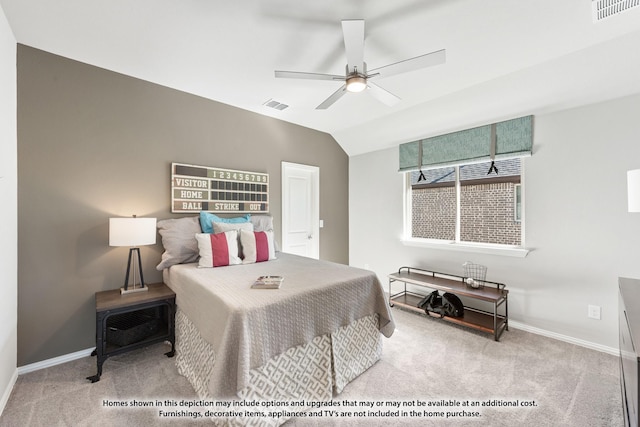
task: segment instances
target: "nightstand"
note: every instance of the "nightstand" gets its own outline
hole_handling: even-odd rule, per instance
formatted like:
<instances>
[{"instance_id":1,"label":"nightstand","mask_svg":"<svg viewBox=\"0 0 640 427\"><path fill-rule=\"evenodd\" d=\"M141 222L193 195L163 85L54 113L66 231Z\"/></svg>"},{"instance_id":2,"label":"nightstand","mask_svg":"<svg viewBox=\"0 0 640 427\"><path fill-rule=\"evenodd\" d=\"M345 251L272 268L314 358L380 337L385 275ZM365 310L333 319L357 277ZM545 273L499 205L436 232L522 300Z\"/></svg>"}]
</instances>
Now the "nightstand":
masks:
<instances>
[{"instance_id":1,"label":"nightstand","mask_svg":"<svg viewBox=\"0 0 640 427\"><path fill-rule=\"evenodd\" d=\"M120 289L99 292L95 293L96 313L96 349L92 352L92 356L97 356L97 374L86 378L93 383L99 381L102 374L102 365L108 357L120 354L159 342L167 341L171 342L171 351L164 354L169 357L173 357L175 352L175 293L163 283L148 284L148 291L121 295Z\"/></svg>"}]
</instances>

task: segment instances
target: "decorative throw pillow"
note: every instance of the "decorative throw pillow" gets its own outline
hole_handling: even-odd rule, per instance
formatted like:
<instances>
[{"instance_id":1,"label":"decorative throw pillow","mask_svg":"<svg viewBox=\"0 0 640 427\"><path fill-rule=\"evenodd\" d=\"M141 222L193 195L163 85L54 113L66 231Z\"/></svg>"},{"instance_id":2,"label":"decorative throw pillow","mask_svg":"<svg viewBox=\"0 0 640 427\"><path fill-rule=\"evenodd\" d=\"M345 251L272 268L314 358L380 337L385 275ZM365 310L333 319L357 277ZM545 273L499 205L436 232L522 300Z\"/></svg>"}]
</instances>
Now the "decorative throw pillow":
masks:
<instances>
[{"instance_id":1,"label":"decorative throw pillow","mask_svg":"<svg viewBox=\"0 0 640 427\"><path fill-rule=\"evenodd\" d=\"M273 235L273 231L263 231L257 232L244 230L240 230L240 238L243 250L244 257L243 262L244 264L267 261L276 259L275 252Z\"/></svg>"},{"instance_id":2,"label":"decorative throw pillow","mask_svg":"<svg viewBox=\"0 0 640 427\"><path fill-rule=\"evenodd\" d=\"M254 227L254 231L272 231L274 234L274 247L276 252L280 251L277 240L275 238L275 234L273 226L273 218L271 215L260 214L256 215L251 215L250 220Z\"/></svg>"},{"instance_id":3,"label":"decorative throw pillow","mask_svg":"<svg viewBox=\"0 0 640 427\"><path fill-rule=\"evenodd\" d=\"M219 223L246 223L250 221L250 214L245 214L247 215L231 218L223 218L209 212L201 211L200 214L200 224L202 233L213 233L212 223L216 222Z\"/></svg>"},{"instance_id":4,"label":"decorative throw pillow","mask_svg":"<svg viewBox=\"0 0 640 427\"><path fill-rule=\"evenodd\" d=\"M157 222L157 227L162 239L162 243L164 251L161 257L161 262L156 266L157 270L162 270L176 264L195 262L198 258L199 254L197 242L194 235L201 232L200 228L200 224L197 216L161 220Z\"/></svg>"},{"instance_id":5,"label":"decorative throw pillow","mask_svg":"<svg viewBox=\"0 0 640 427\"><path fill-rule=\"evenodd\" d=\"M214 233L219 233L234 230L237 232L237 238L238 256L241 260L243 257L243 249L241 245L240 236L240 231L241 229L249 231L253 231L253 226L250 222L242 223L229 223L213 222L213 227Z\"/></svg>"},{"instance_id":6,"label":"decorative throw pillow","mask_svg":"<svg viewBox=\"0 0 640 427\"><path fill-rule=\"evenodd\" d=\"M238 257L237 238L237 231L234 230L216 234L199 233L195 235L198 245L200 258L198 267L215 267L240 264L242 260Z\"/></svg>"}]
</instances>

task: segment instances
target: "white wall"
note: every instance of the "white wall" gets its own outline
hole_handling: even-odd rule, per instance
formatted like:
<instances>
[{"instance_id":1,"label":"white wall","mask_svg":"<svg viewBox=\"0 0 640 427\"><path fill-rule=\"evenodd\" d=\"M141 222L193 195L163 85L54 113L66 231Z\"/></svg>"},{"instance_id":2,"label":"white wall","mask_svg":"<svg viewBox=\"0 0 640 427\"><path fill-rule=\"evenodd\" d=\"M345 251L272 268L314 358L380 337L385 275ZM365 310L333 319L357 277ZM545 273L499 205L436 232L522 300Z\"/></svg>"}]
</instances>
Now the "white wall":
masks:
<instances>
[{"instance_id":1,"label":"white wall","mask_svg":"<svg viewBox=\"0 0 640 427\"><path fill-rule=\"evenodd\" d=\"M640 168L640 94L612 101L535 117L534 156L525 159L525 194L526 246L533 249L526 258L519 258L408 247L401 244L403 205L402 197L403 177L398 171L397 148L351 157L350 162L350 264L357 267L371 266L386 287L388 274L405 265L462 274L462 263L468 260L488 266L487 279L508 284L510 319L524 325L575 339L605 350L618 347L617 310L617 280L619 276L640 277L640 253L637 242L640 238L640 214L627 213L626 170ZM601 321L587 318L587 304L602 306Z\"/></svg>"},{"instance_id":2,"label":"white wall","mask_svg":"<svg viewBox=\"0 0 640 427\"><path fill-rule=\"evenodd\" d=\"M0 326L0 397L0 411L3 409L16 377L17 358L17 129L16 120L17 114L16 97L16 41L1 8L0 9L0 200L2 204L0 211Z\"/></svg>"}]
</instances>

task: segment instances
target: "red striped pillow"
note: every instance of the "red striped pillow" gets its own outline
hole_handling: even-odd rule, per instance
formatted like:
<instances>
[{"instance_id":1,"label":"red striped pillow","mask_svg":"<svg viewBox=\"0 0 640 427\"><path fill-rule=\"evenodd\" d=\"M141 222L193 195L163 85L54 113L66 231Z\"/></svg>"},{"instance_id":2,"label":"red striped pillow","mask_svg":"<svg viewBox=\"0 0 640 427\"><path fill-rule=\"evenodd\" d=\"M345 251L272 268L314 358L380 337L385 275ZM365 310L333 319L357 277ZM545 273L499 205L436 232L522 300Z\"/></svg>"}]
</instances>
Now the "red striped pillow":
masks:
<instances>
[{"instance_id":1,"label":"red striped pillow","mask_svg":"<svg viewBox=\"0 0 640 427\"><path fill-rule=\"evenodd\" d=\"M240 230L240 239L244 256L243 263L245 264L266 261L276 259L273 235L273 230L256 232L254 231Z\"/></svg>"},{"instance_id":2,"label":"red striped pillow","mask_svg":"<svg viewBox=\"0 0 640 427\"><path fill-rule=\"evenodd\" d=\"M215 267L240 264L241 260L238 256L237 231L233 230L222 233L212 234L200 233L196 234L200 257L198 267Z\"/></svg>"}]
</instances>

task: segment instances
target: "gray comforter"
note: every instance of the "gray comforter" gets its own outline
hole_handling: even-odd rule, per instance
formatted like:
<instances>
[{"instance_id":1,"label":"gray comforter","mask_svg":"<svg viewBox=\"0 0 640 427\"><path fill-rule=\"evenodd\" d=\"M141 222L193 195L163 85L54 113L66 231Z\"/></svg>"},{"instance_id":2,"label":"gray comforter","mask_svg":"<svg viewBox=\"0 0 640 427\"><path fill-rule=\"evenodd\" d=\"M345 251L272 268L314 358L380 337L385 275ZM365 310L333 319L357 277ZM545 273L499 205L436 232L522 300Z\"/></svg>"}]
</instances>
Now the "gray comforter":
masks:
<instances>
[{"instance_id":1,"label":"gray comforter","mask_svg":"<svg viewBox=\"0 0 640 427\"><path fill-rule=\"evenodd\" d=\"M379 314L379 329L385 336L390 337L395 327L381 284L373 272L338 264L278 252L278 259L261 263L213 268L198 268L196 264L176 265L164 271L164 281L177 293L177 305L196 326L203 338L213 346L215 353L215 363L209 388L216 391L217 396L233 396L248 383L250 370L261 366L268 360L292 347L307 343L317 336L328 334L356 320L375 313ZM256 278L263 275L280 275L285 277L280 289L250 289Z\"/></svg>"}]
</instances>

